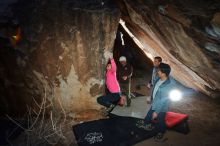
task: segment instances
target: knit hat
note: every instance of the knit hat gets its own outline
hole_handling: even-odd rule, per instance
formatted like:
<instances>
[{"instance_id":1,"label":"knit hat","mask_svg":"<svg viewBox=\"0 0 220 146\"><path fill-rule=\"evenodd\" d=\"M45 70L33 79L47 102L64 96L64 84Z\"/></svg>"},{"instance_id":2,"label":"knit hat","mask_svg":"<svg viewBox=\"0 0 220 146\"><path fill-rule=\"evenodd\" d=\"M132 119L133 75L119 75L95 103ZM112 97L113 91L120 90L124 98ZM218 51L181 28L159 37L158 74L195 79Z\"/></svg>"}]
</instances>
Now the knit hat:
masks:
<instances>
[{"instance_id":1,"label":"knit hat","mask_svg":"<svg viewBox=\"0 0 220 146\"><path fill-rule=\"evenodd\" d=\"M119 59L120 63L122 61L126 61L126 57L125 56L121 56Z\"/></svg>"}]
</instances>

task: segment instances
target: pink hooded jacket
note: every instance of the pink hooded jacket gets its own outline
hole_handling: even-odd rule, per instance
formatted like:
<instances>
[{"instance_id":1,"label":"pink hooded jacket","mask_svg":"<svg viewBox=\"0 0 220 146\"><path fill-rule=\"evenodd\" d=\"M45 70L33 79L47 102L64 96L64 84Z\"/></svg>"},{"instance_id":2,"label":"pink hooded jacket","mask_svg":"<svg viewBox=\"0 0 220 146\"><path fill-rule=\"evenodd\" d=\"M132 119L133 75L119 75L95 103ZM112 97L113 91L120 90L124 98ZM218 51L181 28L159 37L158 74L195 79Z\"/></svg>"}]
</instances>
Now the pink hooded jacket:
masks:
<instances>
[{"instance_id":1,"label":"pink hooded jacket","mask_svg":"<svg viewBox=\"0 0 220 146\"><path fill-rule=\"evenodd\" d=\"M116 65L114 59L109 60L111 61L111 66L112 66L110 70L107 70L106 75L106 85L108 89L111 93L118 93L120 92L120 88L119 84L117 80L116 73Z\"/></svg>"}]
</instances>

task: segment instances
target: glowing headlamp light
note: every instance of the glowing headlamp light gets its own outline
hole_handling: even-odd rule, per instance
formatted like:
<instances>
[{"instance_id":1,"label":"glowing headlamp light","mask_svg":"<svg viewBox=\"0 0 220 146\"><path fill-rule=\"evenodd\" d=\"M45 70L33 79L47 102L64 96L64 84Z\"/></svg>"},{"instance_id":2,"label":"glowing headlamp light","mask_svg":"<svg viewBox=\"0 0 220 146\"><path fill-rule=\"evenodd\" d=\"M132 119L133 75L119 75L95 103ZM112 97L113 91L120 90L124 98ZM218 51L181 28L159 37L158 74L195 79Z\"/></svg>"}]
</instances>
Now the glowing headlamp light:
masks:
<instances>
[{"instance_id":1,"label":"glowing headlamp light","mask_svg":"<svg viewBox=\"0 0 220 146\"><path fill-rule=\"evenodd\" d=\"M177 101L181 100L182 96L182 94L179 90L173 89L175 90L171 90L169 94L169 98L173 101Z\"/></svg>"}]
</instances>

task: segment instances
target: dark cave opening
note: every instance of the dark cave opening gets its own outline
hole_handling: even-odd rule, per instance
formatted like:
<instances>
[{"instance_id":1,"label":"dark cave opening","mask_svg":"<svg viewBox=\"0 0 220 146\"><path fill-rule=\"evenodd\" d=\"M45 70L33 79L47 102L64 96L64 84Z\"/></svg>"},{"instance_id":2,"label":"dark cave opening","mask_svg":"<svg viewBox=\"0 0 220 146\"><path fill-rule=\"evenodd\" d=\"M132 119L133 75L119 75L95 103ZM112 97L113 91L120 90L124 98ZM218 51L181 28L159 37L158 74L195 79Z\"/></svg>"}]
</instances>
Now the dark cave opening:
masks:
<instances>
[{"instance_id":1,"label":"dark cave opening","mask_svg":"<svg viewBox=\"0 0 220 146\"><path fill-rule=\"evenodd\" d=\"M130 64L132 65L133 69L133 74L132 78L136 78L148 76L149 75L150 77L151 70L153 66L153 63L151 59L147 57L147 56L139 47L129 35L123 27L119 23L119 26L117 32L113 51L114 57L117 63L119 63L118 59L119 61L120 56L125 56Z\"/></svg>"}]
</instances>

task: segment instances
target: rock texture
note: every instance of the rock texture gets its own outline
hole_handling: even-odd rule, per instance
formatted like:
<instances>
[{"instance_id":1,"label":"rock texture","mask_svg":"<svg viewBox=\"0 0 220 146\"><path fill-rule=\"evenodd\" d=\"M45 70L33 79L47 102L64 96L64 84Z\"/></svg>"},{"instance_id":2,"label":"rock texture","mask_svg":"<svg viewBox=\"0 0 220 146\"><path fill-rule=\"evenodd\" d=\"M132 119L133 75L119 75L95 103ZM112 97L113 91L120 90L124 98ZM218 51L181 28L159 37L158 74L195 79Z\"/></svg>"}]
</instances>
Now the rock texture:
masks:
<instances>
[{"instance_id":1,"label":"rock texture","mask_svg":"<svg viewBox=\"0 0 220 146\"><path fill-rule=\"evenodd\" d=\"M125 24L142 45L146 53L150 53L153 56L159 55L163 58L165 62L170 64L172 68L172 75L180 82L189 87L193 88L213 97L219 96L220 86L220 75L219 77L220 69L219 46L220 41L219 36L220 29L219 24L219 17L220 5L219 1L207 1L203 0L199 2L194 0L190 1L184 0L170 1L166 0L162 1L153 1L149 0L145 1L140 0L140 1L125 0L123 1L117 1L122 13L122 18L125 22Z\"/></svg>"},{"instance_id":2,"label":"rock texture","mask_svg":"<svg viewBox=\"0 0 220 146\"><path fill-rule=\"evenodd\" d=\"M193 0L140 0L136 1L128 0L19 0L13 0L7 1L5 0L0 2L0 76L0 103L1 113L18 113L22 114L27 110L27 106L33 108L39 108L37 104L47 101L49 107L56 111L62 111L78 113L92 109L97 109L96 97L102 92L102 83L101 81L104 77L106 59L104 55L104 51L112 51L120 18L124 21L129 31L133 34L132 38L136 40L138 46L143 50L139 52L139 56L143 56L143 51L151 58L157 55L161 56L165 62L170 64L172 68L172 76L185 85L200 91L208 95L215 97L219 95L220 85L220 2L216 0L203 0L199 1Z\"/></svg>"},{"instance_id":3,"label":"rock texture","mask_svg":"<svg viewBox=\"0 0 220 146\"><path fill-rule=\"evenodd\" d=\"M120 17L120 12L110 1L106 0L87 1L75 0L46 0L42 1L34 0L21 0L14 4L12 11L13 17L17 19L21 30L21 40L16 47L10 46L10 42L6 43L8 36L2 42L5 46L1 46L0 83L2 88L0 92L1 98L1 104L6 113L16 113L19 109L20 113L26 110L26 105L36 105L35 101L40 103L45 96L48 103L54 104L53 108L59 111L64 109L67 112L75 111L74 112L98 108L95 97L102 93L101 81L104 77L106 58L104 58L104 51L112 51L113 46Z\"/></svg>"}]
</instances>

